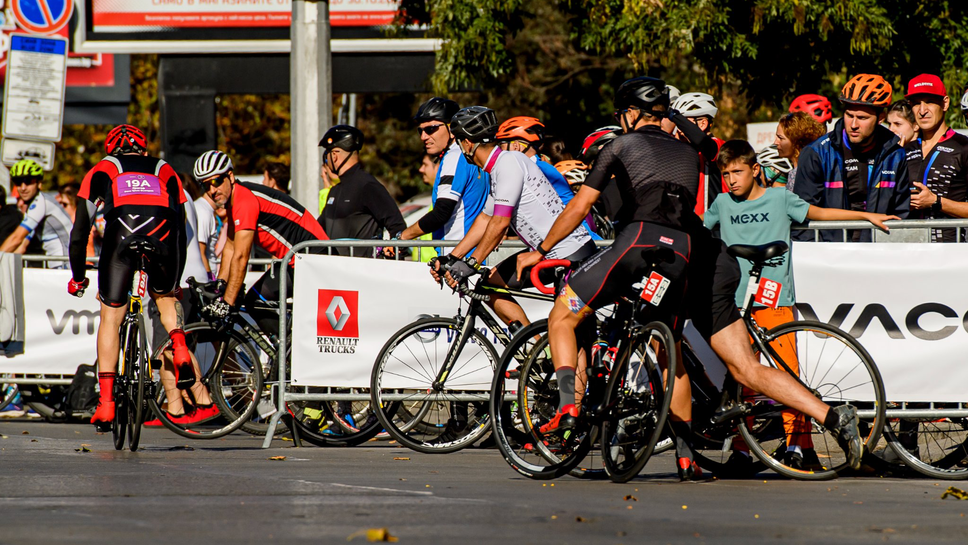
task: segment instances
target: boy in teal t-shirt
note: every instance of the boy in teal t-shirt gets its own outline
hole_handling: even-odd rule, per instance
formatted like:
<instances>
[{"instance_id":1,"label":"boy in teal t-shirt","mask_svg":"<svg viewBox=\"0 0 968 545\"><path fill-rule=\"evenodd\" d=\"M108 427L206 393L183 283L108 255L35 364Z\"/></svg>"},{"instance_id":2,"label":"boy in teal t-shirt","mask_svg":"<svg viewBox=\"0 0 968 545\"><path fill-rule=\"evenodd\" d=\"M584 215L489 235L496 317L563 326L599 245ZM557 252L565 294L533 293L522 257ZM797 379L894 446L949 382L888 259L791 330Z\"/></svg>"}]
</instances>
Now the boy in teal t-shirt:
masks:
<instances>
[{"instance_id":1,"label":"boy in teal t-shirt","mask_svg":"<svg viewBox=\"0 0 968 545\"><path fill-rule=\"evenodd\" d=\"M732 140L723 144L717 159L724 183L729 189L729 193L720 194L704 215L704 225L710 229L719 226L721 239L727 244L761 245L776 241L785 241L791 248L778 267L765 267L762 277L781 283L781 289L776 309L758 306L753 311L753 316L759 326L769 329L795 320L793 305L796 301L792 270L792 257L791 226L806 219L824 221L865 220L886 231L885 221L900 218L883 214L823 208L808 204L795 194L783 188L763 188L757 182L761 169L755 152L747 141ZM812 442L810 426L802 414L789 409L783 416L787 440L786 465L806 469L819 464ZM795 338L781 339L772 343L778 354L795 373L799 370ZM738 259L743 275L736 294L737 307L744 307L748 302L747 290L751 263L744 259ZM749 463L749 454L745 446L734 442L734 453L731 457L731 464Z\"/></svg>"}]
</instances>

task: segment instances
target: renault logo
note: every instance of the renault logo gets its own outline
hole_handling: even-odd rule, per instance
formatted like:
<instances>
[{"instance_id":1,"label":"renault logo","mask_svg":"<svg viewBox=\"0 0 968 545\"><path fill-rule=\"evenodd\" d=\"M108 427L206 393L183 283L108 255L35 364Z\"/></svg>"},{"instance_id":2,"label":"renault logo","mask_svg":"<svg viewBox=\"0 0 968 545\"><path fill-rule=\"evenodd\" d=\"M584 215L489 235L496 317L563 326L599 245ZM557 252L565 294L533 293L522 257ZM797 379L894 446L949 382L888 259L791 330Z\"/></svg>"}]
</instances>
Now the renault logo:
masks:
<instances>
[{"instance_id":1,"label":"renault logo","mask_svg":"<svg viewBox=\"0 0 968 545\"><path fill-rule=\"evenodd\" d=\"M351 315L347 306L342 296L334 296L325 313L330 325L334 331L342 331Z\"/></svg>"}]
</instances>

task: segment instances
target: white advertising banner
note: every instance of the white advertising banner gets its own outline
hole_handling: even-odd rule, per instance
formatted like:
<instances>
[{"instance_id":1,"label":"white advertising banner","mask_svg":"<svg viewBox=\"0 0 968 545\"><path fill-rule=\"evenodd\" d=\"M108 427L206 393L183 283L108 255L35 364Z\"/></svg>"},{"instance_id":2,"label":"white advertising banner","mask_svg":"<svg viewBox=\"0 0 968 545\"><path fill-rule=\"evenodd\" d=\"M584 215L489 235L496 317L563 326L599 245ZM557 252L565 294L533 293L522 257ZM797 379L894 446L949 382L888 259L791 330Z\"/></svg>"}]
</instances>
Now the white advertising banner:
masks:
<instances>
[{"instance_id":1,"label":"white advertising banner","mask_svg":"<svg viewBox=\"0 0 968 545\"><path fill-rule=\"evenodd\" d=\"M93 364L96 359L96 337L100 305L96 298L97 272L87 272L91 283L83 298L76 298L67 294L67 285L71 276L70 270L25 269L23 274L25 317L25 331L24 354L11 358L0 358L0 373L59 374L73 375L80 364Z\"/></svg>"},{"instance_id":2,"label":"white advertising banner","mask_svg":"<svg viewBox=\"0 0 968 545\"><path fill-rule=\"evenodd\" d=\"M397 330L419 318L431 316L454 317L460 305L466 311L467 305L448 288L440 289L430 276L427 264L319 255L296 255L292 345L292 382L297 385L349 387L369 387L372 367L381 349ZM528 301L524 306L529 315L537 319L546 317L550 309L550 303ZM449 340L445 334L427 340L426 348L432 351L437 344L442 351ZM491 377L465 378L463 382L477 384L482 389L489 389ZM388 383L389 387L402 387L406 385ZM503 351L500 344L496 343L498 355ZM486 329L478 320L477 329ZM487 332L487 337L494 343L493 335Z\"/></svg>"},{"instance_id":3,"label":"white advertising banner","mask_svg":"<svg viewBox=\"0 0 968 545\"><path fill-rule=\"evenodd\" d=\"M887 398L893 401L968 401L968 365L963 359L968 352L968 292L964 285L964 275L968 268L968 244L902 244L794 243L793 259L797 304L801 319L816 319L836 326L852 334L871 354L884 380Z\"/></svg>"},{"instance_id":4,"label":"white advertising banner","mask_svg":"<svg viewBox=\"0 0 968 545\"><path fill-rule=\"evenodd\" d=\"M775 135L778 124L777 122L762 122L760 123L751 123L747 124L747 139L753 148L758 152L774 143L775 139Z\"/></svg>"}]
</instances>

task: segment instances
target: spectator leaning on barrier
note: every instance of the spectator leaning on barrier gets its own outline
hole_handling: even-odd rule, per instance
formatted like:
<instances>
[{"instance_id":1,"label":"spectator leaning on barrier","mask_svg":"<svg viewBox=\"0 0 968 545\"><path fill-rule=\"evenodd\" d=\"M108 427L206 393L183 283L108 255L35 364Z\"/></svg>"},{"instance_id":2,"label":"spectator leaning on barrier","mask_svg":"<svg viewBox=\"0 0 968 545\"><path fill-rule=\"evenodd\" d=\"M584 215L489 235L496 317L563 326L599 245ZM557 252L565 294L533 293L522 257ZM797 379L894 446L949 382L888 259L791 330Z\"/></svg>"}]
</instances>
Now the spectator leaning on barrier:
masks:
<instances>
[{"instance_id":1,"label":"spectator leaning on barrier","mask_svg":"<svg viewBox=\"0 0 968 545\"><path fill-rule=\"evenodd\" d=\"M418 133L427 154L436 157L439 163L432 191L432 210L402 232L401 238L406 241L431 232L436 240L458 241L462 240L484 207L488 195L489 177L478 167L468 162L455 142L450 126L451 119L461 109L457 103L445 98L433 97L420 106L413 120L418 124ZM453 248L437 248L441 255L448 255Z\"/></svg>"},{"instance_id":2,"label":"spectator leaning on barrier","mask_svg":"<svg viewBox=\"0 0 968 545\"><path fill-rule=\"evenodd\" d=\"M826 129L809 114L805 112L800 111L786 114L780 118L776 132L775 143L779 157L787 159L791 162L792 168L786 175L786 188L790 191L794 190L796 174L800 155L804 147L817 140L825 134Z\"/></svg>"},{"instance_id":3,"label":"spectator leaning on barrier","mask_svg":"<svg viewBox=\"0 0 968 545\"><path fill-rule=\"evenodd\" d=\"M7 204L7 194L4 187L0 184L0 240L4 240L17 229L24 217L15 205Z\"/></svg>"},{"instance_id":4,"label":"spectator leaning on barrier","mask_svg":"<svg viewBox=\"0 0 968 545\"><path fill-rule=\"evenodd\" d=\"M287 194L289 193L290 177L290 170L288 166L283 163L277 162L269 162L264 171L263 185L280 191Z\"/></svg>"},{"instance_id":5,"label":"spectator leaning on barrier","mask_svg":"<svg viewBox=\"0 0 968 545\"><path fill-rule=\"evenodd\" d=\"M906 97L911 104L920 132L920 137L905 146L909 179L912 183L911 206L912 216L928 219L940 219L955 215L942 210L943 200L951 202L968 202L968 138L948 127L945 121L945 114L950 106L950 100L941 79L936 75L922 74L912 79L909 84ZM932 242L955 242L958 238L956 229L932 229Z\"/></svg>"},{"instance_id":6,"label":"spectator leaning on barrier","mask_svg":"<svg viewBox=\"0 0 968 545\"><path fill-rule=\"evenodd\" d=\"M880 124L884 117L884 109L891 104L892 86L879 75L860 74L849 80L842 90L840 100L845 107L844 117L838 120L833 130L803 149L799 158L797 178L794 192L808 203L822 207L890 214L905 218L909 216L910 188L904 150L899 144L899 138ZM823 230L820 234L823 240L842 240L842 231ZM851 239L869 241L871 237L868 229L851 233ZM798 238L812 239L813 232L798 233Z\"/></svg>"},{"instance_id":7,"label":"spectator leaning on barrier","mask_svg":"<svg viewBox=\"0 0 968 545\"><path fill-rule=\"evenodd\" d=\"M318 145L323 148L329 173L339 178L339 184L331 188L325 208L318 218L318 222L331 239L382 239L384 228L394 237L399 236L407 227L396 203L384 186L371 175L364 171L359 161L359 152L363 144L363 133L355 127L347 125L336 125L328 130ZM336 252L342 255L350 255L349 249L343 248Z\"/></svg>"},{"instance_id":8,"label":"spectator leaning on barrier","mask_svg":"<svg viewBox=\"0 0 968 545\"><path fill-rule=\"evenodd\" d=\"M904 98L895 102L888 108L886 120L889 129L900 138L900 145L904 146L918 138L918 132L919 128L910 102Z\"/></svg>"},{"instance_id":9,"label":"spectator leaning on barrier","mask_svg":"<svg viewBox=\"0 0 968 545\"><path fill-rule=\"evenodd\" d=\"M42 167L33 161L25 159L14 164L10 171L12 186L17 188L26 209L23 220L17 229L7 237L0 247L0 252L40 254L50 256L67 256L73 222L61 205L53 198L42 192L40 187L43 179ZM50 268L68 268L67 262L51 262Z\"/></svg>"}]
</instances>

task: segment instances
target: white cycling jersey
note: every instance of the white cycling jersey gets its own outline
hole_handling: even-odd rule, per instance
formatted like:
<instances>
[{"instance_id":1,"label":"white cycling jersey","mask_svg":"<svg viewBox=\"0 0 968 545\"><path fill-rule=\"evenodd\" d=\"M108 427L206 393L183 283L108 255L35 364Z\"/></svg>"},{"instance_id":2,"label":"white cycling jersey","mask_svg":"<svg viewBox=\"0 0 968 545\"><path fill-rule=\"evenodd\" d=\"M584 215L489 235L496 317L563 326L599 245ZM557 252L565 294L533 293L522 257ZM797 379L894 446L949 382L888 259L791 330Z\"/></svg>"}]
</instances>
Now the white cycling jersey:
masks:
<instances>
[{"instance_id":1,"label":"white cycling jersey","mask_svg":"<svg viewBox=\"0 0 968 545\"><path fill-rule=\"evenodd\" d=\"M546 238L554 222L564 209L561 199L554 187L538 166L523 153L514 151L504 151L496 147L489 156L484 169L490 176L490 193L484 211L487 215L511 217L511 227L526 244L534 249ZM572 255L592 240L589 232L581 225L551 249L546 257L550 259L562 258Z\"/></svg>"},{"instance_id":2,"label":"white cycling jersey","mask_svg":"<svg viewBox=\"0 0 968 545\"><path fill-rule=\"evenodd\" d=\"M27 239L32 241L35 237L40 237L45 256L67 256L70 243L70 235L73 224L66 211L55 199L41 191L30 203L26 214L20 226L27 230ZM61 262L50 262L50 268L67 268L67 263Z\"/></svg>"}]
</instances>

